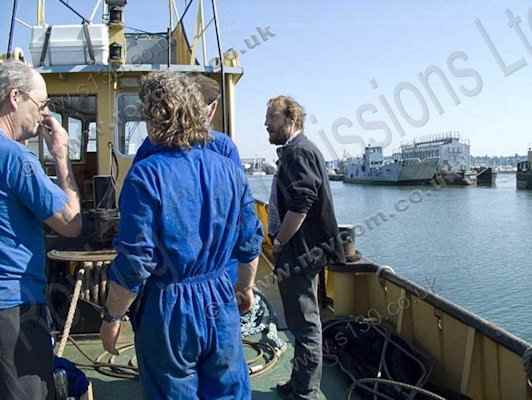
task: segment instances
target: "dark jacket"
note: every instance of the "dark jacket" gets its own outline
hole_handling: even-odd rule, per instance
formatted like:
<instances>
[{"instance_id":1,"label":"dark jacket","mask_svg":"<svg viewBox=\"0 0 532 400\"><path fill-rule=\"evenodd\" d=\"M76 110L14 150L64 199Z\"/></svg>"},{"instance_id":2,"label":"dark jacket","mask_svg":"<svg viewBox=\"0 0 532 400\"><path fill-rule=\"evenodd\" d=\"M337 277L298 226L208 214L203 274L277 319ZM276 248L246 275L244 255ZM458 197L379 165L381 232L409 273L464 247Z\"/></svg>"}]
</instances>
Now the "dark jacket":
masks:
<instances>
[{"instance_id":1,"label":"dark jacket","mask_svg":"<svg viewBox=\"0 0 532 400\"><path fill-rule=\"evenodd\" d=\"M289 210L298 213L306 213L307 216L301 228L283 248L283 253L289 252L298 262L291 262L291 269L296 268L296 272L303 270L318 270L329 263L345 263L345 258L334 209L331 191L324 159L318 148L305 136L301 133L288 144L278 149L279 163L277 178L277 204L281 221Z\"/></svg>"}]
</instances>

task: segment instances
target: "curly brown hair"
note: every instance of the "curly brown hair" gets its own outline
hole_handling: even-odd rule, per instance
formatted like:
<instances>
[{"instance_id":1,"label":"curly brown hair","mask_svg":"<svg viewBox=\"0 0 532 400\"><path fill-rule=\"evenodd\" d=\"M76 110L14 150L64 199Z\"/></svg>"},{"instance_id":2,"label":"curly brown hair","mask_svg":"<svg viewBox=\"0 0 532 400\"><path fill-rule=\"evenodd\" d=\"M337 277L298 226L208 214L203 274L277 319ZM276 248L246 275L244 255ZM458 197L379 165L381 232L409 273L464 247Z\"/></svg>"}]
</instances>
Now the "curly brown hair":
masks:
<instances>
[{"instance_id":1,"label":"curly brown hair","mask_svg":"<svg viewBox=\"0 0 532 400\"><path fill-rule=\"evenodd\" d=\"M204 97L204 99L208 105L219 99L220 95L220 85L216 80L205 75L200 73L191 73L187 75L192 81L198 85L200 91Z\"/></svg>"},{"instance_id":2,"label":"curly brown hair","mask_svg":"<svg viewBox=\"0 0 532 400\"><path fill-rule=\"evenodd\" d=\"M141 86L140 98L143 103L143 110L147 122L150 139L153 143L172 148L178 148L184 150L190 149L193 145L205 145L209 140L208 132L209 128L208 109L199 90L198 85L184 75L173 72L165 71L150 73L143 78Z\"/></svg>"},{"instance_id":3,"label":"curly brown hair","mask_svg":"<svg viewBox=\"0 0 532 400\"><path fill-rule=\"evenodd\" d=\"M267 104L268 109L269 108L275 105L275 106L279 107L279 111L283 113L287 118L294 122L296 130L300 130L304 129L304 123L306 115L304 109L293 97L281 95L270 99Z\"/></svg>"}]
</instances>

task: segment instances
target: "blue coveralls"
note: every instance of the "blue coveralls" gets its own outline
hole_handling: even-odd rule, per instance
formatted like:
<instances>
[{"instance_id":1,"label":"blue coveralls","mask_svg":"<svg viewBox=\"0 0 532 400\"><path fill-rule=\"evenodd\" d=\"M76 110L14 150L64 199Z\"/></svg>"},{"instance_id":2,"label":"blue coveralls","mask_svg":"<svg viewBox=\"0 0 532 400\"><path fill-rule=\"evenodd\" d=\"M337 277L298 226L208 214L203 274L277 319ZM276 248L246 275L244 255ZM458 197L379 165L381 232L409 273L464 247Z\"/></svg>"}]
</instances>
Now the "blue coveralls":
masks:
<instances>
[{"instance_id":1,"label":"blue coveralls","mask_svg":"<svg viewBox=\"0 0 532 400\"><path fill-rule=\"evenodd\" d=\"M242 167L240 156L236 146L229 136L221 132L212 129L209 134L211 140L205 147L232 160L238 166ZM150 143L149 137L146 137L144 141L139 148L134 158L133 163L134 164L148 157L152 154L162 151L168 151L164 147ZM227 266L233 285L237 284L239 262L234 255L229 260Z\"/></svg>"},{"instance_id":2,"label":"blue coveralls","mask_svg":"<svg viewBox=\"0 0 532 400\"><path fill-rule=\"evenodd\" d=\"M255 206L242 169L229 159L207 148L195 148L188 151L160 151L136 163L131 169L124 183L120 198L121 223L115 246L118 254L110 270L110 279L137 294L142 286L141 308L135 320L135 340L141 379L146 399L250 399L250 385L240 337L240 320L233 287L226 268L230 255L234 254L240 262L249 262L259 255L263 232L255 213Z\"/></svg>"}]
</instances>

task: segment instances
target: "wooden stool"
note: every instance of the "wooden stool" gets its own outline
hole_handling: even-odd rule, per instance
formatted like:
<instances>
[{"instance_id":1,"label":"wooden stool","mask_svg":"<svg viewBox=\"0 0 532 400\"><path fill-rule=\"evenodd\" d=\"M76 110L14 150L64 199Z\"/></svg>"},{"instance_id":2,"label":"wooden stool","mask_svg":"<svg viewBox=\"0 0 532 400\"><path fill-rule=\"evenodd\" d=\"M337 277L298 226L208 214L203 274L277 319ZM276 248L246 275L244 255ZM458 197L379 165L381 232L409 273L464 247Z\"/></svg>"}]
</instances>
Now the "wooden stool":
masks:
<instances>
[{"instance_id":1,"label":"wooden stool","mask_svg":"<svg viewBox=\"0 0 532 400\"><path fill-rule=\"evenodd\" d=\"M105 301L107 293L107 280L104 268L112 262L116 255L115 250L91 251L63 251L53 250L47 253L50 260L67 262L69 273L76 276L74 291L69 307L66 321L63 330L60 343L56 353L57 356L62 357L67 342L69 337L78 303L80 298L84 300L98 304L103 305Z\"/></svg>"}]
</instances>

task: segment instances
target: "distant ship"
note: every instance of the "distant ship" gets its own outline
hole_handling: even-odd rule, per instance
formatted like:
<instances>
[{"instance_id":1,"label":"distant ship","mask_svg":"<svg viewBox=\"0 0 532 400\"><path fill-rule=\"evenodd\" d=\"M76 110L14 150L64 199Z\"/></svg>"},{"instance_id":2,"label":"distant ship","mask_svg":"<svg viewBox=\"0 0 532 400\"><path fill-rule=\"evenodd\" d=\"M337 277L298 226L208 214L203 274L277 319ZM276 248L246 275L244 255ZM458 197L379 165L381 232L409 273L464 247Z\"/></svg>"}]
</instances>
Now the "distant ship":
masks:
<instances>
[{"instance_id":1,"label":"distant ship","mask_svg":"<svg viewBox=\"0 0 532 400\"><path fill-rule=\"evenodd\" d=\"M529 147L528 154L528 161L522 161L517 164L516 181L516 185L517 189L532 190L532 172L531 168L532 164L532 149Z\"/></svg>"},{"instance_id":2,"label":"distant ship","mask_svg":"<svg viewBox=\"0 0 532 400\"><path fill-rule=\"evenodd\" d=\"M404 159L398 155L393 161L385 162L381 146L367 146L362 158L357 158L346 161L344 182L348 183L365 184L411 185L427 184L431 181L437 172L438 164L437 160Z\"/></svg>"},{"instance_id":3,"label":"distant ship","mask_svg":"<svg viewBox=\"0 0 532 400\"><path fill-rule=\"evenodd\" d=\"M476 180L476 174L471 168L470 144L467 140L463 140L457 132L448 132L443 134L416 139L410 144L401 146L401 156L406 159L437 160L438 164L438 173L448 185L467 185L474 184Z\"/></svg>"},{"instance_id":4,"label":"distant ship","mask_svg":"<svg viewBox=\"0 0 532 400\"><path fill-rule=\"evenodd\" d=\"M242 167L247 175L258 176L273 175L275 172L275 167L268 163L264 157L258 158L245 158L241 160L242 164Z\"/></svg>"},{"instance_id":5,"label":"distant ship","mask_svg":"<svg viewBox=\"0 0 532 400\"><path fill-rule=\"evenodd\" d=\"M495 168L489 167L473 167L473 170L476 175L476 180L477 186L496 186L497 171Z\"/></svg>"}]
</instances>

